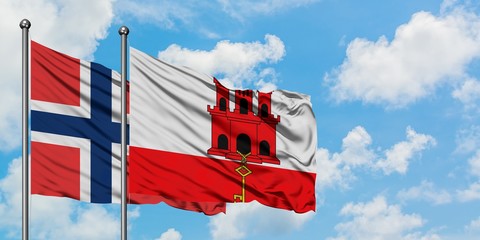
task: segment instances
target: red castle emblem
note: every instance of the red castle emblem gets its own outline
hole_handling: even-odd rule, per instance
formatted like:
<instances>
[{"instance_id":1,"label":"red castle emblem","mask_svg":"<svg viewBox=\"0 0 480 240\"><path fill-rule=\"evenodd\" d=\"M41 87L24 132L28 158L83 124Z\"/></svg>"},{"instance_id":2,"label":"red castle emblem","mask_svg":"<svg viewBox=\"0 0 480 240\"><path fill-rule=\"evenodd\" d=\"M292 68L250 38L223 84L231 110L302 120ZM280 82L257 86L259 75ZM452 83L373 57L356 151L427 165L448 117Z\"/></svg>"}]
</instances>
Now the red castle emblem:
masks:
<instances>
[{"instance_id":1,"label":"red castle emblem","mask_svg":"<svg viewBox=\"0 0 480 240\"><path fill-rule=\"evenodd\" d=\"M214 82L216 86L216 105L212 107L208 104L207 109L211 116L212 127L211 132L211 148L206 152L211 155L223 156L228 159L241 160L245 157L247 162L280 164L279 160L276 156L276 126L280 121L280 116L275 117L271 112L271 93L258 92L258 109L257 114L253 112L253 90L235 90L235 107L233 111L230 111L230 98L229 89L223 86L214 77Z\"/></svg>"}]
</instances>

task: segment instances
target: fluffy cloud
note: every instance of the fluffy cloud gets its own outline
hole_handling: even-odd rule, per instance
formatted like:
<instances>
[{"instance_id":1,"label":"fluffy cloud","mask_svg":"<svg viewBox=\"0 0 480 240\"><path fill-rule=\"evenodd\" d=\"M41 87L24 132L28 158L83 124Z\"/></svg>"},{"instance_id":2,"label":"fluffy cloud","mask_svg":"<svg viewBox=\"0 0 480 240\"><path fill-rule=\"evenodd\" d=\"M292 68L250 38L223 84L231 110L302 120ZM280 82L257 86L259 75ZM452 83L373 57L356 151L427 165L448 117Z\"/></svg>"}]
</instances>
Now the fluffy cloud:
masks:
<instances>
[{"instance_id":1,"label":"fluffy cloud","mask_svg":"<svg viewBox=\"0 0 480 240\"><path fill-rule=\"evenodd\" d=\"M480 200L480 182L475 182L477 183L472 183L467 189L463 190L459 190L457 191L457 195L458 199L462 202L474 201L475 200Z\"/></svg>"},{"instance_id":2,"label":"fluffy cloud","mask_svg":"<svg viewBox=\"0 0 480 240\"><path fill-rule=\"evenodd\" d=\"M342 142L342 152L330 154L327 149L319 149L316 154L317 166L319 170L319 174L317 174L317 189L322 189L329 186L338 185L344 188L348 187L349 182L355 179L355 177L352 172L353 168L364 166L372 166L376 156L373 150L369 148L372 141L371 137L363 127L357 126L349 132Z\"/></svg>"},{"instance_id":3,"label":"fluffy cloud","mask_svg":"<svg viewBox=\"0 0 480 240\"><path fill-rule=\"evenodd\" d=\"M275 71L271 68L261 68L259 65L279 62L285 54L285 47L281 39L274 35L266 35L264 44L259 42L233 43L229 41L219 41L212 51L192 50L178 46L180 45L173 44L163 51L159 52L158 57L161 59L174 64L188 66L199 71L222 78L222 82L229 86L241 87L243 83L249 83L256 82L260 84L259 86L267 86L271 89L276 80Z\"/></svg>"},{"instance_id":4,"label":"fluffy cloud","mask_svg":"<svg viewBox=\"0 0 480 240\"><path fill-rule=\"evenodd\" d=\"M82 206L78 204L73 200L63 198L49 197L34 195L31 198L31 237L37 239L115 239L119 237L120 232L118 227L120 224L118 218L110 213L107 209L99 205L88 205ZM9 237L16 238L20 236L21 218L21 159L16 159L11 162L9 167L7 176L0 180L0 222L0 228L7 230L9 233Z\"/></svg>"},{"instance_id":5,"label":"fluffy cloud","mask_svg":"<svg viewBox=\"0 0 480 240\"><path fill-rule=\"evenodd\" d=\"M428 181L424 181L418 186L412 187L408 189L403 189L397 193L397 198L402 201L417 200L422 200L426 201L431 202L435 205L439 205L449 203L453 200L451 196L446 190L436 190L434 184Z\"/></svg>"},{"instance_id":6,"label":"fluffy cloud","mask_svg":"<svg viewBox=\"0 0 480 240\"><path fill-rule=\"evenodd\" d=\"M21 31L18 23L24 18L28 18L32 24L30 31L32 39L62 52L81 58L91 59L99 40L105 37L113 17L112 4L113 0L94 0L82 1L68 0L64 1L46 0L33 1L21 0L2 0L0 4L0 26L3 38L0 47L0 56L9 56L1 58L2 73L0 93L2 100L0 107L0 150L10 150L20 145L21 99Z\"/></svg>"},{"instance_id":7,"label":"fluffy cloud","mask_svg":"<svg viewBox=\"0 0 480 240\"><path fill-rule=\"evenodd\" d=\"M464 82L461 86L461 87L453 91L452 96L462 102L467 110L476 110L478 105L478 103L480 100L480 81L470 78Z\"/></svg>"},{"instance_id":8,"label":"fluffy cloud","mask_svg":"<svg viewBox=\"0 0 480 240\"><path fill-rule=\"evenodd\" d=\"M424 225L425 221L422 217L416 214L403 214L399 205L389 205L383 196L377 196L372 201L365 203L348 203L340 210L340 215L353 218L349 221L343 222L336 225L335 229L338 233L337 237L329 239L423 239L420 233L411 231ZM439 238L435 235L430 235L431 239Z\"/></svg>"},{"instance_id":9,"label":"fluffy cloud","mask_svg":"<svg viewBox=\"0 0 480 240\"><path fill-rule=\"evenodd\" d=\"M61 2L52 0L42 0L33 2L25 0L8 0L0 2L0 19L1 17L0 25L4 31L7 30L10 37L6 38L9 43L2 51L9 51L17 54L8 56L21 56L20 42L21 32L18 24L22 18L27 18L32 22L31 33L32 39L40 42L59 51L72 55L79 58L91 58L98 44L98 40L105 38L109 27L113 18L113 13L112 6L113 0L90 0L84 1L66 0Z\"/></svg>"},{"instance_id":10,"label":"fluffy cloud","mask_svg":"<svg viewBox=\"0 0 480 240\"><path fill-rule=\"evenodd\" d=\"M414 155L419 153L427 148L431 146L435 146L436 142L434 138L428 135L420 134L416 133L411 127L407 127L407 141L403 141L396 144L385 152L386 158L380 160L376 163L376 167L382 169L384 173L388 175L395 171L400 173L405 174L408 168L409 161Z\"/></svg>"},{"instance_id":11,"label":"fluffy cloud","mask_svg":"<svg viewBox=\"0 0 480 240\"><path fill-rule=\"evenodd\" d=\"M238 203L234 204L228 204L228 214L222 215L224 214L217 215L211 218L209 223L212 239L231 240L245 239L250 235L263 234L261 233L280 234L300 229L303 225L306 222L314 217L315 213L311 212L302 214L298 214L292 211L289 211L267 207L256 202L252 202L247 204L242 204Z\"/></svg>"},{"instance_id":12,"label":"fluffy cloud","mask_svg":"<svg viewBox=\"0 0 480 240\"><path fill-rule=\"evenodd\" d=\"M344 162L348 165L354 167L364 165L368 165L372 163L375 158L375 154L372 150L368 148L371 145L372 141L371 137L363 127L357 126L347 134L347 135L342 141L342 152L338 156Z\"/></svg>"},{"instance_id":13,"label":"fluffy cloud","mask_svg":"<svg viewBox=\"0 0 480 240\"><path fill-rule=\"evenodd\" d=\"M472 60L480 56L480 17L473 13L458 8L442 13L439 17L427 12L419 12L414 14L409 22L398 27L393 40L389 41L384 35L374 42L361 38L356 38L348 45L346 58L341 66L325 76L325 80L331 84L331 94L337 101L360 100L366 103L380 104L389 107L402 107L434 93L437 87L449 80L456 81L464 79L467 74L466 68ZM458 97L465 100L472 92L459 90Z\"/></svg>"},{"instance_id":14,"label":"fluffy cloud","mask_svg":"<svg viewBox=\"0 0 480 240\"><path fill-rule=\"evenodd\" d=\"M466 227L465 225L465 230L468 232L473 232L480 233L480 217L476 219L471 221Z\"/></svg>"},{"instance_id":15,"label":"fluffy cloud","mask_svg":"<svg viewBox=\"0 0 480 240\"><path fill-rule=\"evenodd\" d=\"M468 161L468 167L470 174L478 178L477 182L475 182L471 183L469 187L467 189L461 190L457 190L457 198L462 202L466 202L471 201L480 200L480 150L477 150L475 154Z\"/></svg>"},{"instance_id":16,"label":"fluffy cloud","mask_svg":"<svg viewBox=\"0 0 480 240\"><path fill-rule=\"evenodd\" d=\"M469 162L470 170L473 175L479 177L480 179L480 150L477 150L476 154L474 156L470 158L468 162Z\"/></svg>"},{"instance_id":17,"label":"fluffy cloud","mask_svg":"<svg viewBox=\"0 0 480 240\"><path fill-rule=\"evenodd\" d=\"M157 240L180 240L182 239L182 235L177 231L173 228L170 228L165 232L161 234L160 238L155 239Z\"/></svg>"},{"instance_id":18,"label":"fluffy cloud","mask_svg":"<svg viewBox=\"0 0 480 240\"><path fill-rule=\"evenodd\" d=\"M120 233L119 228L120 223L116 216L111 213L105 208L98 205L93 205L85 207L75 207L73 200L63 199L52 199L52 197L36 197L32 199L32 234L32 238L45 239L115 239L119 238ZM59 205L63 207L59 212L58 208Z\"/></svg>"},{"instance_id":19,"label":"fluffy cloud","mask_svg":"<svg viewBox=\"0 0 480 240\"><path fill-rule=\"evenodd\" d=\"M466 154L474 152L478 149L480 149L480 126L474 125L468 128L462 129L458 131L456 137L455 141L457 146L456 147L455 152L458 153Z\"/></svg>"},{"instance_id":20,"label":"fluffy cloud","mask_svg":"<svg viewBox=\"0 0 480 240\"><path fill-rule=\"evenodd\" d=\"M320 189L331 186L338 185L341 187L348 187L349 182L355 179L353 170L357 168L364 168L376 171L380 170L387 175L396 172L403 174L407 172L410 161L416 156L429 147L435 145L435 140L432 136L423 134L416 133L411 127L407 127L406 132L407 140L399 142L383 152L384 157L371 147L372 139L366 130L362 126L357 126L349 132L342 142L342 152L330 154L328 150L323 148L318 150L316 155L317 159L317 165L320 172L317 176L317 187Z\"/></svg>"}]
</instances>

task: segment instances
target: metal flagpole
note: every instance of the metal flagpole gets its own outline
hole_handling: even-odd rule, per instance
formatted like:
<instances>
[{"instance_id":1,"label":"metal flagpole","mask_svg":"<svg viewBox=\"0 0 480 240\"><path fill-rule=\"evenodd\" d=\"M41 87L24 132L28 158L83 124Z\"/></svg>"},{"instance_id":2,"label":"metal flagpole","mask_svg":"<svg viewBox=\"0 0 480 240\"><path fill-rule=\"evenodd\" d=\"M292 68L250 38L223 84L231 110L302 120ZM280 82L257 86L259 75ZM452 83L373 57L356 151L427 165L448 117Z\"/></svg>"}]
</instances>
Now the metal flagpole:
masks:
<instances>
[{"instance_id":1,"label":"metal flagpole","mask_svg":"<svg viewBox=\"0 0 480 240\"><path fill-rule=\"evenodd\" d=\"M29 200L30 192L29 185L30 181L29 174L29 160L28 149L29 134L28 130L29 108L29 29L32 25L28 19L22 19L19 25L22 30L22 240L29 240Z\"/></svg>"},{"instance_id":2,"label":"metal flagpole","mask_svg":"<svg viewBox=\"0 0 480 240\"><path fill-rule=\"evenodd\" d=\"M122 26L119 30L119 33L121 37L121 240L127 240L127 141L127 101L126 103L127 91L126 77L127 71L127 35L129 34L129 30L126 26Z\"/></svg>"}]
</instances>

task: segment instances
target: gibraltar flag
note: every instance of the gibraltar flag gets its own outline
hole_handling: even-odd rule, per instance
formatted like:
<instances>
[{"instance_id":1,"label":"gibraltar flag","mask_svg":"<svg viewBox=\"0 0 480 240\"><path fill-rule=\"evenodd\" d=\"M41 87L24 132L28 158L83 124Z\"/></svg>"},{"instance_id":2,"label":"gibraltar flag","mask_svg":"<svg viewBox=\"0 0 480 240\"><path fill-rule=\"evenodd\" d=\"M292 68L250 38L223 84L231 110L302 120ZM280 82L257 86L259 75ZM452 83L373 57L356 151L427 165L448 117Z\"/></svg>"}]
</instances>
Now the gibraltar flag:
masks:
<instances>
[{"instance_id":1,"label":"gibraltar flag","mask_svg":"<svg viewBox=\"0 0 480 240\"><path fill-rule=\"evenodd\" d=\"M244 202L257 201L265 205L302 213L315 209L315 154L317 142L315 120L309 97L301 94L284 91L275 91L267 93L249 90L229 90L214 78L194 71L188 68L170 65L130 47L131 105L129 163L129 196L160 196L169 200L207 203Z\"/></svg>"}]
</instances>

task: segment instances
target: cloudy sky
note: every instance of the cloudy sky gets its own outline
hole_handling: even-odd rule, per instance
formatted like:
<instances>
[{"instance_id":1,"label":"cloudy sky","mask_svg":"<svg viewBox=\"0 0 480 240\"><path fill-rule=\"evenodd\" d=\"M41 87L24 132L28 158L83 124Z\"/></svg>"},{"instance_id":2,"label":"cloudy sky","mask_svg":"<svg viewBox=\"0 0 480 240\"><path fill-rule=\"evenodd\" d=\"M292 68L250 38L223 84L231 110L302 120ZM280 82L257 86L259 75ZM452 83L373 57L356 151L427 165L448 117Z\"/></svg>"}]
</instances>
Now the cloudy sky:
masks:
<instances>
[{"instance_id":1,"label":"cloudy sky","mask_svg":"<svg viewBox=\"0 0 480 240\"><path fill-rule=\"evenodd\" d=\"M129 45L174 64L186 65L205 73L216 76L229 86L264 90L285 89L310 95L317 121L318 136L317 165L317 211L303 214L268 208L254 203L243 205L229 205L227 214L208 217L201 214L179 210L163 205L129 206L129 235L131 239L190 240L204 239L223 240L261 239L479 239L480 228L480 3L468 0L377 1L335 0L215 0L209 1L139 0L1 0L0 5L0 67L0 239L19 239L21 227L20 115L21 101L21 31L18 25L22 18L30 18L32 39L50 47L78 58L93 60L118 71L120 42L118 30L121 25L130 27ZM31 234L34 239L117 239L120 233L120 213L118 205L94 205L61 198L32 196Z\"/></svg>"}]
</instances>

